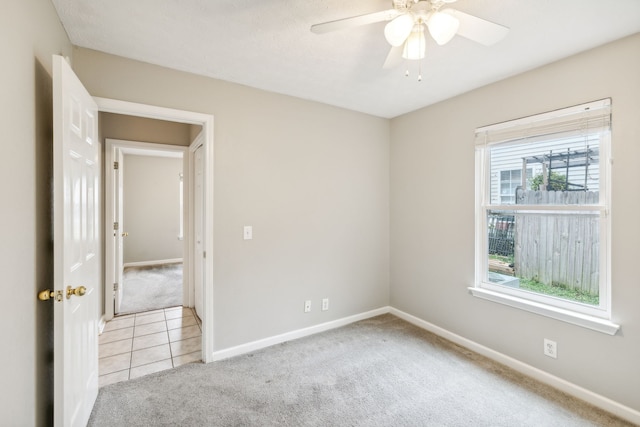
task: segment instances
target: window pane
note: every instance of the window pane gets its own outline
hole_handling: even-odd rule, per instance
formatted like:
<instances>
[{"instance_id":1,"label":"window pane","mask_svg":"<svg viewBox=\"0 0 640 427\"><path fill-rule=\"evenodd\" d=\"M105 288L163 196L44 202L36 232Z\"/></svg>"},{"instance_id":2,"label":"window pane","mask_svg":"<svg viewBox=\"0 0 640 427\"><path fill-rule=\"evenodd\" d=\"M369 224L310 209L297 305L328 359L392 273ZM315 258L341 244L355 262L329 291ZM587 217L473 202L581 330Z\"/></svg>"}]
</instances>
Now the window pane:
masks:
<instances>
[{"instance_id":1,"label":"window pane","mask_svg":"<svg viewBox=\"0 0 640 427\"><path fill-rule=\"evenodd\" d=\"M598 204L600 184L599 163L599 135L592 135L587 137L558 139L549 141L521 142L514 144L494 146L490 148L490 199L492 204L524 204L575 205ZM521 178L523 169L527 171L524 189Z\"/></svg>"},{"instance_id":2,"label":"window pane","mask_svg":"<svg viewBox=\"0 0 640 427\"><path fill-rule=\"evenodd\" d=\"M524 213L509 211L490 211L487 216L488 232L488 281L497 284L592 305L599 305L600 264L599 259L599 213Z\"/></svg>"}]
</instances>

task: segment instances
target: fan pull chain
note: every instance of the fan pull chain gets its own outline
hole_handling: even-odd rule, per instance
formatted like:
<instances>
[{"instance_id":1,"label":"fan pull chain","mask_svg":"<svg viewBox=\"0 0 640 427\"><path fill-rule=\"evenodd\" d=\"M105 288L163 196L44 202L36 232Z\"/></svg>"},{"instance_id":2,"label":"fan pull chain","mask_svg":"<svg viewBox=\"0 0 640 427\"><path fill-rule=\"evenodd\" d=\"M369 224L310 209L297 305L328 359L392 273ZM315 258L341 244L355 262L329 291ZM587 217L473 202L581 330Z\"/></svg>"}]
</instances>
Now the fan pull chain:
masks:
<instances>
[{"instance_id":1,"label":"fan pull chain","mask_svg":"<svg viewBox=\"0 0 640 427\"><path fill-rule=\"evenodd\" d=\"M418 82L421 82L422 80L422 58L421 60L419 55L418 60ZM425 38L420 38L420 51L422 52L425 47L423 46L422 42L424 39ZM422 25L421 28L423 28Z\"/></svg>"},{"instance_id":2,"label":"fan pull chain","mask_svg":"<svg viewBox=\"0 0 640 427\"><path fill-rule=\"evenodd\" d=\"M420 61L419 60L417 81L420 82L422 81L422 66L421 68L422 62ZM410 73L408 63L405 72L405 77L409 77Z\"/></svg>"}]
</instances>

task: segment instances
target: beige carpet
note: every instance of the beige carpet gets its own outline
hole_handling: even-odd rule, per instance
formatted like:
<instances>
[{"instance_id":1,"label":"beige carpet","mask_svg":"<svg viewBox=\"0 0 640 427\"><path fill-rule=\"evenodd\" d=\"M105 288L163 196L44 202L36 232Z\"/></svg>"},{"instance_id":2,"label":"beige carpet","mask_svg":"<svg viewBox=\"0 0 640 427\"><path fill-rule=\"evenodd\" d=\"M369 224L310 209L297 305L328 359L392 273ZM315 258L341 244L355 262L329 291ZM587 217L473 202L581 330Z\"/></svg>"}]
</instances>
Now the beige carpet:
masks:
<instances>
[{"instance_id":1,"label":"beige carpet","mask_svg":"<svg viewBox=\"0 0 640 427\"><path fill-rule=\"evenodd\" d=\"M141 267L129 267L125 269L123 276L123 295L119 314L135 313L152 310L178 306L182 305L183 287L183 267L181 263Z\"/></svg>"},{"instance_id":2,"label":"beige carpet","mask_svg":"<svg viewBox=\"0 0 640 427\"><path fill-rule=\"evenodd\" d=\"M193 364L101 388L89 426L430 426L555 426L570 427L631 425L617 418L429 333L391 315L384 315L340 328L211 364Z\"/></svg>"}]
</instances>

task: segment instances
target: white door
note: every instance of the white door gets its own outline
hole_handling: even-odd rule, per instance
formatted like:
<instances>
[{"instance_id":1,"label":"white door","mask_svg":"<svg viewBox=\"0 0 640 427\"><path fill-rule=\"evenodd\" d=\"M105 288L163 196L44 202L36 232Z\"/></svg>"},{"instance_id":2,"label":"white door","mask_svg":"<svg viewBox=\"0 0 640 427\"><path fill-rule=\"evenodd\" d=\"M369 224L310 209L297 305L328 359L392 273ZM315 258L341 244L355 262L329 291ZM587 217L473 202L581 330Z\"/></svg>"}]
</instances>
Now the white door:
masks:
<instances>
[{"instance_id":1,"label":"white door","mask_svg":"<svg viewBox=\"0 0 640 427\"><path fill-rule=\"evenodd\" d=\"M203 320L203 302L204 264L204 226L203 222L204 218L203 212L204 204L204 168L203 147L201 146L194 151L194 286L194 302L196 313Z\"/></svg>"},{"instance_id":2,"label":"white door","mask_svg":"<svg viewBox=\"0 0 640 427\"><path fill-rule=\"evenodd\" d=\"M116 148L114 157L116 161L117 166L114 165L113 173L114 189L116 190L114 194L114 218L118 225L116 230L115 224L113 235L114 241L115 255L114 276L117 286L114 292L114 313L119 314L123 295L123 290L124 238L127 232L124 232L123 197L124 167L123 154L121 148Z\"/></svg>"},{"instance_id":3,"label":"white door","mask_svg":"<svg viewBox=\"0 0 640 427\"><path fill-rule=\"evenodd\" d=\"M67 63L61 56L53 55L54 168L54 290L56 297L54 304L54 426L85 426L91 413L98 391L98 324L99 316L98 295L100 283L100 253L101 243L99 218L100 180L100 146L97 137L97 105L84 88ZM70 293L77 288L77 295Z\"/></svg>"}]
</instances>

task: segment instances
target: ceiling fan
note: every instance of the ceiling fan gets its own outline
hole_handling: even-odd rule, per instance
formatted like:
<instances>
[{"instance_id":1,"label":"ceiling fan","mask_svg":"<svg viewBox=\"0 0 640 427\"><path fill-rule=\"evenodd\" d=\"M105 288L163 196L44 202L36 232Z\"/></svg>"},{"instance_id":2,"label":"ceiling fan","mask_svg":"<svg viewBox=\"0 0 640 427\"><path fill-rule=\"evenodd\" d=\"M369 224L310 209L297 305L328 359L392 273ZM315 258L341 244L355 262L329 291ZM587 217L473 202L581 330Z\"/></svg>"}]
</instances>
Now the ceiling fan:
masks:
<instances>
[{"instance_id":1,"label":"ceiling fan","mask_svg":"<svg viewBox=\"0 0 640 427\"><path fill-rule=\"evenodd\" d=\"M311 31L318 34L385 21L390 21L385 25L384 34L386 39L392 47L383 68L390 68L402 59L418 60L424 58L426 41L425 34L425 28L438 45L443 45L447 43L457 34L471 40L487 46L493 45L505 37L508 32L509 28L457 10L443 7L457 0L392 0L392 9L311 25Z\"/></svg>"}]
</instances>

